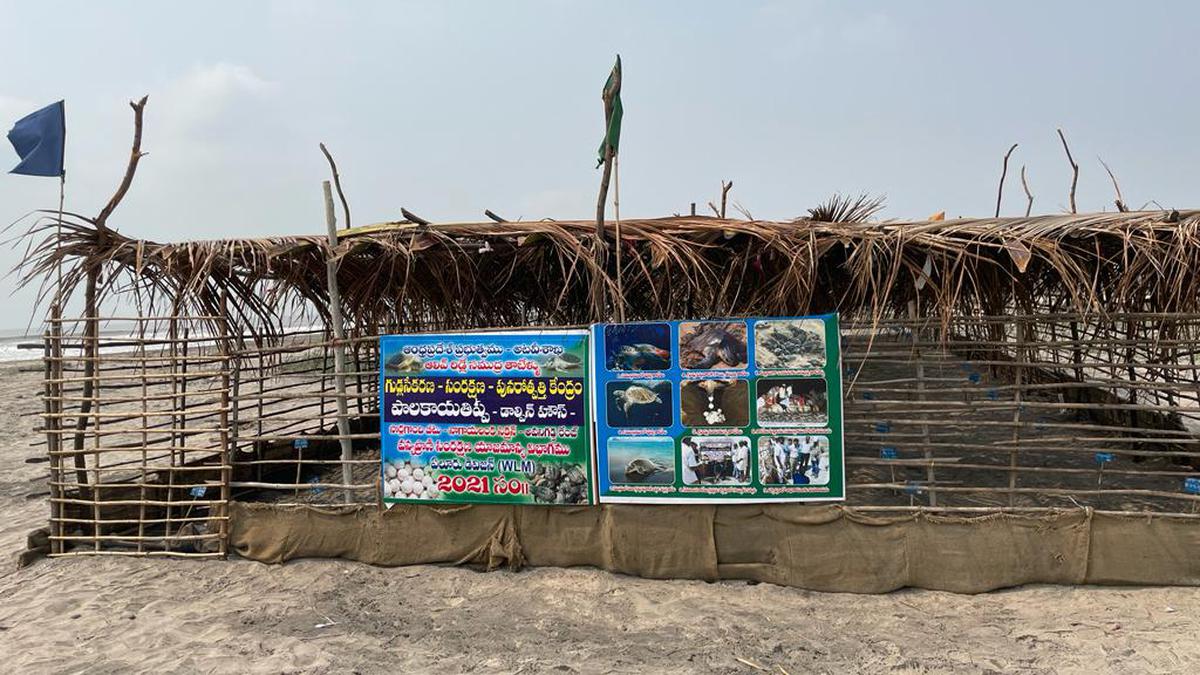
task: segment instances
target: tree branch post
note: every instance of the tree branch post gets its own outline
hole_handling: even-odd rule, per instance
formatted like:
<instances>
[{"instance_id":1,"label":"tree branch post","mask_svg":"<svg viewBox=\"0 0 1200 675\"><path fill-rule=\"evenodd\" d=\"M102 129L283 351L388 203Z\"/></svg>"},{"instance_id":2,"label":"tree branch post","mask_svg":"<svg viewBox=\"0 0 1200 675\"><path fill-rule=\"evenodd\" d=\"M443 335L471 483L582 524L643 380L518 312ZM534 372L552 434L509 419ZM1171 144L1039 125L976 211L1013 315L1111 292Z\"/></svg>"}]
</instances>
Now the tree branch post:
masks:
<instances>
[{"instance_id":1,"label":"tree branch post","mask_svg":"<svg viewBox=\"0 0 1200 675\"><path fill-rule=\"evenodd\" d=\"M995 217L999 217L1001 208L1003 189L1007 171L1007 167L1010 156L1018 146L1015 142L1004 156L1003 160L1002 173L999 182L997 198L995 210Z\"/></svg>"},{"instance_id":2,"label":"tree branch post","mask_svg":"<svg viewBox=\"0 0 1200 675\"><path fill-rule=\"evenodd\" d=\"M1069 196L1069 201L1071 213L1077 213L1076 200L1076 191L1079 172L1079 165L1074 161L1065 136L1061 128L1056 130L1060 138L1069 162L1072 168L1073 173L1071 186Z\"/></svg>"},{"instance_id":3,"label":"tree branch post","mask_svg":"<svg viewBox=\"0 0 1200 675\"><path fill-rule=\"evenodd\" d=\"M345 229L349 229L353 226L351 224L350 211L340 181L340 175L336 164L331 154L323 142L319 144L320 149L325 156L330 166L334 185L344 212L345 224Z\"/></svg>"},{"instance_id":4,"label":"tree branch post","mask_svg":"<svg viewBox=\"0 0 1200 675\"><path fill-rule=\"evenodd\" d=\"M84 373L79 416L76 420L76 433L73 440L74 462L77 471L81 492L87 495L86 458L83 452L84 436L94 404L98 397L98 343L99 339L98 290L102 263L97 262L88 270L85 288L85 313L86 319L84 337ZM103 245L107 239L107 220L124 198L130 187L140 160L145 154L141 149L144 109L149 96L144 96L138 101L129 103L134 112L134 132L132 148L124 176L116 191L93 221L97 231L98 245Z\"/></svg>"},{"instance_id":5,"label":"tree branch post","mask_svg":"<svg viewBox=\"0 0 1200 675\"><path fill-rule=\"evenodd\" d=\"M1027 207L1024 215L1029 218L1031 211L1034 197L1030 191L1026 178L1026 169L1025 165L1022 165L1021 170L1021 180L1024 191L1027 198Z\"/></svg>"}]
</instances>

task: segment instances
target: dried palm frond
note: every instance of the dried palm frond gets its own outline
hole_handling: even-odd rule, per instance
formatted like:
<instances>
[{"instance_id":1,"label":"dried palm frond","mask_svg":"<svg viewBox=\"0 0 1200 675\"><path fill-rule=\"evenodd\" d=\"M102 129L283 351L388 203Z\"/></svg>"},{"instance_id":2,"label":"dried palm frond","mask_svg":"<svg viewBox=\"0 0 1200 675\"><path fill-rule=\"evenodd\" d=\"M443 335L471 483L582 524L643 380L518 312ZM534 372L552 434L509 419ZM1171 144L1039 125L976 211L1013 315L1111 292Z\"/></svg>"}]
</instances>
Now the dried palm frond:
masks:
<instances>
[{"instance_id":1,"label":"dried palm frond","mask_svg":"<svg viewBox=\"0 0 1200 675\"><path fill-rule=\"evenodd\" d=\"M814 208L808 209L808 219L817 222L844 223L857 223L869 221L884 208L885 200L884 196L871 196L865 193L855 197L847 195L835 194L826 201Z\"/></svg>"},{"instance_id":2,"label":"dried palm frond","mask_svg":"<svg viewBox=\"0 0 1200 675\"><path fill-rule=\"evenodd\" d=\"M624 302L628 320L749 315L796 315L830 311L867 318L903 316L908 301L920 297L923 311L948 323L956 316L1005 313L1016 298L1045 298L1080 312L1131 310L1163 312L1200 312L1200 211L1183 211L1169 222L1163 211L1116 213L862 224L813 220L785 222L729 220L701 216L622 220ZM328 319L325 260L335 258L345 317L365 330L394 332L493 326L568 325L586 323L596 314L589 286L597 274L611 294L616 287L614 262L598 269L591 253L594 221L487 222L422 226L389 222L344 231L335 250L322 235L163 243L128 238L111 229L100 236L89 219L67 213L59 229L56 214L43 215L24 237L29 249L20 269L23 284L43 283L43 299L61 262L64 294L70 297L92 269L102 269L101 295L130 297L133 289L140 301L216 317L225 306L239 333L267 339L303 315ZM880 200L862 197L831 202L822 217L863 218L877 212ZM1014 241L1030 251L1023 273L1009 252ZM614 227L606 230L610 246L616 246Z\"/></svg>"}]
</instances>

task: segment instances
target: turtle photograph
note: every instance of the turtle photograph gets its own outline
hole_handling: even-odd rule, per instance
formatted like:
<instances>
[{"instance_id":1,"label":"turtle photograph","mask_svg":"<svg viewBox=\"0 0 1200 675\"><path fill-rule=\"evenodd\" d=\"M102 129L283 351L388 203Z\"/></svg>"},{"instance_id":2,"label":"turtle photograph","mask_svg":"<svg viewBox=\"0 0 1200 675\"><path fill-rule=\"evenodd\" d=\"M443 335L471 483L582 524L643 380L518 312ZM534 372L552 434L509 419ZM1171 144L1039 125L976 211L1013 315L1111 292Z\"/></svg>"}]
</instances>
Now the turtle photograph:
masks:
<instances>
[{"instance_id":1,"label":"turtle photograph","mask_svg":"<svg viewBox=\"0 0 1200 675\"><path fill-rule=\"evenodd\" d=\"M707 322L689 322L680 324L679 341L680 364L682 368L693 370L722 369L743 369L748 367L747 326L745 322L705 321Z\"/></svg>"},{"instance_id":2,"label":"turtle photograph","mask_svg":"<svg viewBox=\"0 0 1200 675\"><path fill-rule=\"evenodd\" d=\"M671 363L671 350L670 325L663 323L651 323L647 324L617 324L604 326L605 360L606 368L611 371L657 371L670 369Z\"/></svg>"},{"instance_id":3,"label":"turtle photograph","mask_svg":"<svg viewBox=\"0 0 1200 675\"><path fill-rule=\"evenodd\" d=\"M672 424L673 395L671 382L665 380L630 380L609 382L606 388L606 408L608 425L615 427L666 427Z\"/></svg>"},{"instance_id":4,"label":"turtle photograph","mask_svg":"<svg viewBox=\"0 0 1200 675\"><path fill-rule=\"evenodd\" d=\"M755 366L759 369L778 369L823 368L826 363L825 326L821 319L800 319L798 320L774 320L757 322L754 328Z\"/></svg>"},{"instance_id":5,"label":"turtle photograph","mask_svg":"<svg viewBox=\"0 0 1200 675\"><path fill-rule=\"evenodd\" d=\"M680 384L680 404L682 425L690 427L713 427L717 426L744 427L749 425L749 388L747 380L729 379L706 379L685 381Z\"/></svg>"},{"instance_id":6,"label":"turtle photograph","mask_svg":"<svg viewBox=\"0 0 1200 675\"><path fill-rule=\"evenodd\" d=\"M419 374L423 372L424 366L424 360L419 356L400 352L396 352L389 357L385 363L385 374L391 375L410 374Z\"/></svg>"},{"instance_id":7,"label":"turtle photograph","mask_svg":"<svg viewBox=\"0 0 1200 675\"><path fill-rule=\"evenodd\" d=\"M685 485L744 485L750 483L750 439L744 436L687 436L682 439L681 446L683 473L683 481Z\"/></svg>"},{"instance_id":8,"label":"turtle photograph","mask_svg":"<svg viewBox=\"0 0 1200 675\"><path fill-rule=\"evenodd\" d=\"M675 479L675 444L672 438L618 438L609 439L607 443L607 468L610 482L617 484L672 484Z\"/></svg>"},{"instance_id":9,"label":"turtle photograph","mask_svg":"<svg viewBox=\"0 0 1200 675\"><path fill-rule=\"evenodd\" d=\"M801 425L825 425L828 421L827 382L822 378L764 378L756 381L756 407L757 423L762 426L779 427Z\"/></svg>"}]
</instances>

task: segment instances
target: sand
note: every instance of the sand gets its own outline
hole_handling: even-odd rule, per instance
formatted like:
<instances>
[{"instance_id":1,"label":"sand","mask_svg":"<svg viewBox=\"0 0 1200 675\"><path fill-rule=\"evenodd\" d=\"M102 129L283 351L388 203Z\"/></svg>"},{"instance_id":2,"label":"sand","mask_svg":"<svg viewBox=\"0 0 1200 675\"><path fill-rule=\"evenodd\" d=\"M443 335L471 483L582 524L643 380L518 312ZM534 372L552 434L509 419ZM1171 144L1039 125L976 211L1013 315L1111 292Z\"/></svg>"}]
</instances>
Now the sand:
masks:
<instances>
[{"instance_id":1,"label":"sand","mask_svg":"<svg viewBox=\"0 0 1200 675\"><path fill-rule=\"evenodd\" d=\"M36 419L19 415L38 411L39 375L8 364L0 368L0 522L0 651L2 672L213 672L246 673L307 672L619 672L791 673L864 671L919 672L1196 672L1200 664L1200 588L1029 587L974 596L908 590L881 596L816 593L761 584L642 580L589 569L533 569L513 574L427 566L386 569L337 560L309 560L274 567L240 559L207 562L102 558L43 560L18 571L11 560L28 531L45 524L45 464L27 464L25 458L38 457Z\"/></svg>"}]
</instances>

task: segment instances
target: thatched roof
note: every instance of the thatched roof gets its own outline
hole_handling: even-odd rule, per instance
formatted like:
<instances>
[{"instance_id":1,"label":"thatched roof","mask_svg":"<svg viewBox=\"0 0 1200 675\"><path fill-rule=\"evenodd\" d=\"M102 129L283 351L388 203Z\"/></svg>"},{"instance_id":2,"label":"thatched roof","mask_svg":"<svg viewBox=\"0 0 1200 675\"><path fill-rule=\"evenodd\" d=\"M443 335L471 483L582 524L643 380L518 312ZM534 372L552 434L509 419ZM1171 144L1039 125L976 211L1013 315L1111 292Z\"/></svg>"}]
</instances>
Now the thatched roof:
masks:
<instances>
[{"instance_id":1,"label":"thatched roof","mask_svg":"<svg viewBox=\"0 0 1200 675\"><path fill-rule=\"evenodd\" d=\"M923 315L1002 314L1008 306L1056 305L1085 312L1122 310L1188 312L1199 310L1200 211L1145 212L883 223L771 222L692 217L623 220L621 224L624 295L627 319L800 314L837 309L847 314L902 314L908 301L917 298ZM103 268L102 291L138 289L142 302L169 308L176 296L193 312L217 313L223 293L242 324L278 324L303 308L321 317L326 313L326 258L333 254L340 260L339 281L347 317L361 325L395 329L580 323L596 317L588 287L596 273L615 290L614 222L606 224L610 255L601 271L590 254L595 224L586 220L423 225L387 223L341 231L337 251L331 251L323 234L160 244L96 229L85 217L66 217L59 242L53 222L43 223L30 232L35 241L22 270L26 282L50 279L59 260L64 261L64 285L70 294L96 265Z\"/></svg>"}]
</instances>

